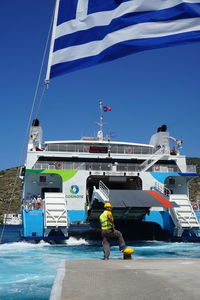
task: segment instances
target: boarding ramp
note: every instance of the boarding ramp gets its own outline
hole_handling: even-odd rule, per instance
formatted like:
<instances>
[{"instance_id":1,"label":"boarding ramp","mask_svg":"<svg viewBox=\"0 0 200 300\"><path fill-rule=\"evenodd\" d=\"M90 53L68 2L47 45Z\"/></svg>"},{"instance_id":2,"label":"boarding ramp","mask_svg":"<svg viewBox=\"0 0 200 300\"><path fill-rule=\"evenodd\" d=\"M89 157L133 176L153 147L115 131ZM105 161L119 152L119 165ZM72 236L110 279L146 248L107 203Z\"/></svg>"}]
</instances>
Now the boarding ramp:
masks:
<instances>
[{"instance_id":1,"label":"boarding ramp","mask_svg":"<svg viewBox=\"0 0 200 300\"><path fill-rule=\"evenodd\" d=\"M197 232L200 228L200 224L194 211L190 201L187 195L185 194L171 194L169 197L170 202L175 202L177 205L177 207L170 208L170 213L175 226L174 232L174 236L181 237L183 233L184 230L191 230L195 232L196 231Z\"/></svg>"},{"instance_id":2,"label":"boarding ramp","mask_svg":"<svg viewBox=\"0 0 200 300\"><path fill-rule=\"evenodd\" d=\"M199 280L200 266L199 259L187 258L189 259L182 258L178 259L172 258L151 258L140 259L141 253L136 248L136 257L133 259L122 260L122 253L111 255L110 261L103 261L99 258L93 259L62 260L58 268L54 283L51 291L50 300L102 300L106 299L113 300L131 299L138 300L158 300L162 299L167 300L173 299L174 300L179 299L186 300L190 299L195 300L199 300Z\"/></svg>"},{"instance_id":3,"label":"boarding ramp","mask_svg":"<svg viewBox=\"0 0 200 300\"><path fill-rule=\"evenodd\" d=\"M67 209L66 205L65 194L63 193L45 193L44 208L44 236L48 236L51 231L54 230L61 230L64 235L67 236L68 223L67 214Z\"/></svg>"},{"instance_id":4,"label":"boarding ramp","mask_svg":"<svg viewBox=\"0 0 200 300\"><path fill-rule=\"evenodd\" d=\"M157 207L163 209L168 208L174 206L168 200L154 191L134 190L118 190L120 189L114 190L109 189L106 197L102 192L100 187L99 189L94 187L93 193L90 206L90 211L89 220L94 220L99 218L99 216L103 209L104 204L109 201L113 207L113 213L115 220L142 220L145 215L150 209L152 207Z\"/></svg>"}]
</instances>

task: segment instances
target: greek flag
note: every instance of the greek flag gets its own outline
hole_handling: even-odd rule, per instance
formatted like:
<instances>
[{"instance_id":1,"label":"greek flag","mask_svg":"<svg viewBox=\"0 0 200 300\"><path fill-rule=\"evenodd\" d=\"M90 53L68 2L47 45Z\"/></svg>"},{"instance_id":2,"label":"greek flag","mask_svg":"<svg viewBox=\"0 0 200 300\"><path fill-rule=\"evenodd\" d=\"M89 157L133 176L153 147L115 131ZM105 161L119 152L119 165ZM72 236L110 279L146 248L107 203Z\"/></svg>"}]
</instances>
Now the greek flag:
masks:
<instances>
[{"instance_id":1,"label":"greek flag","mask_svg":"<svg viewBox=\"0 0 200 300\"><path fill-rule=\"evenodd\" d=\"M200 0L56 0L55 13L50 53L46 79L52 78L59 75L101 63L110 61L137 52L155 48L166 47L191 42L200 41Z\"/></svg>"}]
</instances>

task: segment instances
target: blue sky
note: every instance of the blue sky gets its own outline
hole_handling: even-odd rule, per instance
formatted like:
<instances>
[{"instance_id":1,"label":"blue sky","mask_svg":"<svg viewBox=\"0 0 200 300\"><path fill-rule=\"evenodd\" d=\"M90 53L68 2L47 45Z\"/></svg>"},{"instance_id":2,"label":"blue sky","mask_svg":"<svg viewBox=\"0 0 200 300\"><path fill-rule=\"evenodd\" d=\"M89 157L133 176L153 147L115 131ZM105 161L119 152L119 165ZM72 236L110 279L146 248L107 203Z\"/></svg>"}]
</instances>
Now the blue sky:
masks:
<instances>
[{"instance_id":1,"label":"blue sky","mask_svg":"<svg viewBox=\"0 0 200 300\"><path fill-rule=\"evenodd\" d=\"M175 47L152 50L138 53L114 61L78 71L53 79L46 93L40 110L39 117L43 130L44 140L59 140L78 139L82 136L92 136L98 131L99 108L98 104L101 99L105 105L112 106L112 111L104 114L105 124L104 133L114 132L116 136L114 140L143 143L148 143L152 134L163 124L167 124L171 135L183 140L182 154L192 157L199 157L200 141L199 135L200 89L200 42ZM0 57L1 70L0 74L1 110L0 108L1 125L0 170L14 167L22 163L22 150L23 146L40 67L53 10L54 0L0 0L0 34L1 38ZM41 77L45 78L45 69Z\"/></svg>"}]
</instances>

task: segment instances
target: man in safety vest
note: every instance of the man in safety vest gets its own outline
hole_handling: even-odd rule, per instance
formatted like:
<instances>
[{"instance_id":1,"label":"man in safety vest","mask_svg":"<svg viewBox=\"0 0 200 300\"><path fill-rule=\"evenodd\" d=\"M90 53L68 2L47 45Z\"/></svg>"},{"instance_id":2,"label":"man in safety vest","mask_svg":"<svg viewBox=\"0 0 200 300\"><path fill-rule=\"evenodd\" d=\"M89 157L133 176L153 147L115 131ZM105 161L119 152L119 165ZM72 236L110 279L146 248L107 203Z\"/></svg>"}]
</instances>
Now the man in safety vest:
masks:
<instances>
[{"instance_id":1,"label":"man in safety vest","mask_svg":"<svg viewBox=\"0 0 200 300\"><path fill-rule=\"evenodd\" d=\"M122 235L120 231L116 230L114 227L114 221L112 213L112 205L109 203L105 203L104 208L104 212L100 215L100 219L102 234L102 242L104 253L104 258L102 258L106 260L109 259L110 253L110 239L114 239L116 238L118 239L120 251L123 251L126 247L126 245Z\"/></svg>"}]
</instances>

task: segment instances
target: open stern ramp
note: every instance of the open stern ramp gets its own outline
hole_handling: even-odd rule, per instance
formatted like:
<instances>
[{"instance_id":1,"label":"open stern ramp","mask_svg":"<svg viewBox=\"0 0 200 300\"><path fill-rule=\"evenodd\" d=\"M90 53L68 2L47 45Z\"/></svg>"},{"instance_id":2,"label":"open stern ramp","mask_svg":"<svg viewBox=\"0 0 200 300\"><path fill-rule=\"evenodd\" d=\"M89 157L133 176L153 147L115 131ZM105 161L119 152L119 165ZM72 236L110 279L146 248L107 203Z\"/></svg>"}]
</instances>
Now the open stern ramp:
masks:
<instances>
[{"instance_id":1,"label":"open stern ramp","mask_svg":"<svg viewBox=\"0 0 200 300\"><path fill-rule=\"evenodd\" d=\"M89 219L93 220L98 218L103 209L104 203L108 202L108 201L112 204L113 208L113 214L116 220L141 220L150 209L152 207L157 207L162 209L169 208L173 207L172 203L171 203L166 199L157 193L156 192L140 190L122 190L118 189L114 190L108 190L107 195L103 194L100 187L99 189L94 188L91 204L90 211L90 215Z\"/></svg>"},{"instance_id":2,"label":"open stern ramp","mask_svg":"<svg viewBox=\"0 0 200 300\"><path fill-rule=\"evenodd\" d=\"M66 237L67 235L68 223L67 212L67 208L66 204L65 195L64 193L45 193L44 217L44 233L47 237L52 230L56 231L60 230Z\"/></svg>"},{"instance_id":3,"label":"open stern ramp","mask_svg":"<svg viewBox=\"0 0 200 300\"><path fill-rule=\"evenodd\" d=\"M200 229L200 224L194 211L192 207L191 203L186 194L171 194L170 197L170 202L174 201L177 205L177 207L174 207L170 209L170 213L175 226L174 235L177 236L181 236L184 230L191 230L195 231Z\"/></svg>"}]
</instances>

